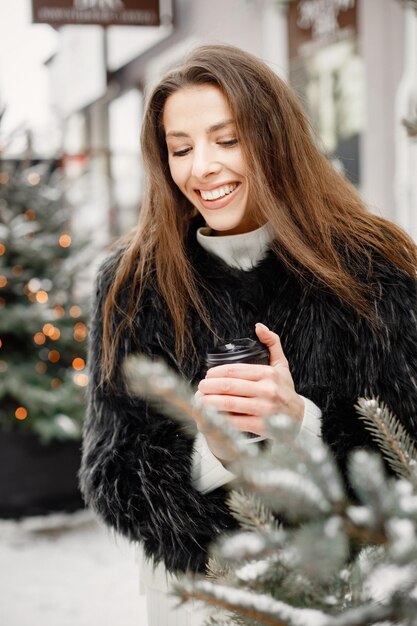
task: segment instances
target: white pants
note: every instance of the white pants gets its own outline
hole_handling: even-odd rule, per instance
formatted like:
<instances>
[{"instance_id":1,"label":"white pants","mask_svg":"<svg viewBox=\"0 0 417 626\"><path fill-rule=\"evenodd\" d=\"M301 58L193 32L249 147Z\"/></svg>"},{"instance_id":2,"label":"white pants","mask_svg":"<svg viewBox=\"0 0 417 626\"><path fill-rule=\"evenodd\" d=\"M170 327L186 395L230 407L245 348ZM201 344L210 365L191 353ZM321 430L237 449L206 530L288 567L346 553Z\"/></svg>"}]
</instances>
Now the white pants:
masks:
<instances>
[{"instance_id":1,"label":"white pants","mask_svg":"<svg viewBox=\"0 0 417 626\"><path fill-rule=\"evenodd\" d=\"M178 597L170 594L173 584L179 580L176 576L169 574L161 563L154 569L152 564L145 559L141 548L139 546L138 550L140 593L145 594L147 608L148 626L203 626L206 619L218 611L196 601L189 601L183 605L179 606L180 601Z\"/></svg>"}]
</instances>

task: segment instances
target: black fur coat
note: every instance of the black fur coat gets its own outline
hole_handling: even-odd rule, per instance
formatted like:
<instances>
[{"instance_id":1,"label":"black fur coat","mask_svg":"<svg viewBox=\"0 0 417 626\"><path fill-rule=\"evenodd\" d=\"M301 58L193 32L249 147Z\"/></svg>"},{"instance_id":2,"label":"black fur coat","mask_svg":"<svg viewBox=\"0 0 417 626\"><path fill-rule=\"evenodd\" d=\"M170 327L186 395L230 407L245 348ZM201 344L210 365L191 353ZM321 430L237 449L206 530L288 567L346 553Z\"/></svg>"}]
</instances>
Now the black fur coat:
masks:
<instances>
[{"instance_id":1,"label":"black fur coat","mask_svg":"<svg viewBox=\"0 0 417 626\"><path fill-rule=\"evenodd\" d=\"M307 287L270 252L257 266L248 271L232 268L199 246L193 229L189 236L188 250L201 286L204 301L211 315L215 331L225 340L243 336L254 336L254 323L262 322L279 334L298 393L312 400L322 409L322 437L330 446L341 469L345 471L348 452L358 446L374 446L355 413L354 404L359 396L378 396L389 405L414 437L417 432L417 365L416 282L403 272L381 261L376 263L372 278L378 295L374 303L384 323L383 331L375 332L337 297L316 286ZM86 501L106 523L131 539L142 541L146 554L158 562L164 562L169 571L191 569L198 572L204 569L208 544L220 533L235 526L225 504L227 492L223 487L204 495L192 488L190 477L193 439L181 425L153 411L142 400L134 400L125 393L122 380L117 380L117 392L106 392L96 387L100 372L102 325L102 303L113 274L116 253L104 263L98 275L96 298L91 321L89 364L90 374L88 413L85 425L80 483ZM128 353L139 351L163 357L173 366L177 367L173 354L174 340L169 316L156 288L148 287L143 297L143 307L137 320L133 338L124 337L119 346L119 364ZM194 314L188 320L199 352L202 356L214 341L204 324ZM190 356L182 374L196 383L202 378L203 362Z\"/></svg>"}]
</instances>

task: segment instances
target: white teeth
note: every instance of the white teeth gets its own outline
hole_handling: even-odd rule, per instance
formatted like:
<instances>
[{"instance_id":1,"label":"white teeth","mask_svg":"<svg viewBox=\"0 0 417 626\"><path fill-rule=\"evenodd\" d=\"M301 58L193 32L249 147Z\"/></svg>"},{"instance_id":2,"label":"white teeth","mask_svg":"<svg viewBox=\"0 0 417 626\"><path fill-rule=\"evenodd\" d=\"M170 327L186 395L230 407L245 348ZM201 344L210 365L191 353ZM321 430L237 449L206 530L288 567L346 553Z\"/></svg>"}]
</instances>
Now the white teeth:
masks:
<instances>
[{"instance_id":1,"label":"white teeth","mask_svg":"<svg viewBox=\"0 0 417 626\"><path fill-rule=\"evenodd\" d=\"M209 191L200 190L201 195L204 200L214 200L225 196L229 194L237 188L237 183L232 185L225 185L217 188L213 190Z\"/></svg>"}]
</instances>

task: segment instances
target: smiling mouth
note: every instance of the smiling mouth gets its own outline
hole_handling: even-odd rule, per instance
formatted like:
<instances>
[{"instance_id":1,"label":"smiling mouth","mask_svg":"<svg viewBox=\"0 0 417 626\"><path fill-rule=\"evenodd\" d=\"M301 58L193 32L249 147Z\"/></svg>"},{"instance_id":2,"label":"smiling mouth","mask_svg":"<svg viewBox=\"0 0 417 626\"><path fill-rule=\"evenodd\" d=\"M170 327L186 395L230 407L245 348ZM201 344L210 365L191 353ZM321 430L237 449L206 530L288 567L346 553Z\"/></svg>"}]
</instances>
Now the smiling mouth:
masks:
<instances>
[{"instance_id":1,"label":"smiling mouth","mask_svg":"<svg viewBox=\"0 0 417 626\"><path fill-rule=\"evenodd\" d=\"M216 200L220 199L232 193L239 185L239 183L233 183L235 184L224 185L210 191L206 190L197 190L201 196L203 200L209 201Z\"/></svg>"}]
</instances>

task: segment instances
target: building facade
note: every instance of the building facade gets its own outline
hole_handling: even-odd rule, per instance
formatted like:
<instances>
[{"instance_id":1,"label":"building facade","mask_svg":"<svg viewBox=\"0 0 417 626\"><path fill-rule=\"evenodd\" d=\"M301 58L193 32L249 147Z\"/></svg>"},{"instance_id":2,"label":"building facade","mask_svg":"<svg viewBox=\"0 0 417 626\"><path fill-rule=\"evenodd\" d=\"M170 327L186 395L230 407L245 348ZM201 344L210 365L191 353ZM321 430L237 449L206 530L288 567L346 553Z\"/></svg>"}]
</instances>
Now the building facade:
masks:
<instances>
[{"instance_id":1,"label":"building facade","mask_svg":"<svg viewBox=\"0 0 417 626\"><path fill-rule=\"evenodd\" d=\"M403 119L414 120L417 115L417 12L400 0L203 0L160 0L161 25L157 27L114 27L104 30L97 26L66 26L60 29L60 48L49 64L55 104L65 126L64 161L69 177L73 177L80 213L80 224L93 228L105 240L124 232L135 223L142 193L139 142L140 124L146 90L168 69L178 63L191 48L201 43L229 43L243 48L261 57L297 90L317 130L323 150L358 188L370 209L396 221L417 238L417 142L408 136Z\"/></svg>"}]
</instances>

